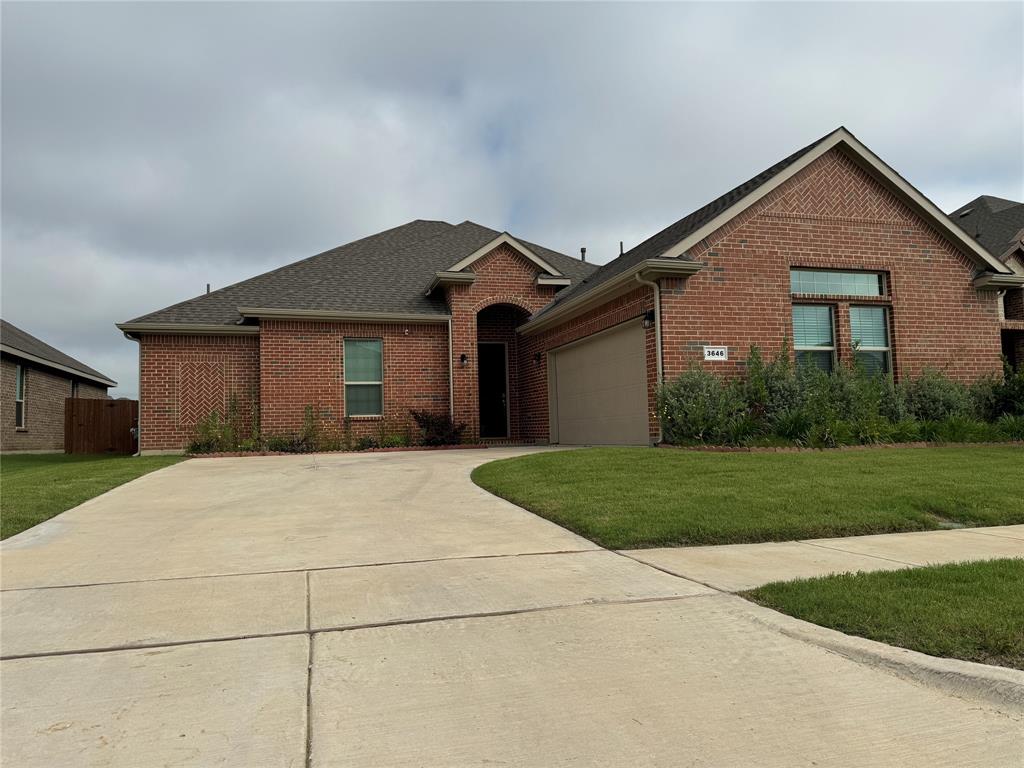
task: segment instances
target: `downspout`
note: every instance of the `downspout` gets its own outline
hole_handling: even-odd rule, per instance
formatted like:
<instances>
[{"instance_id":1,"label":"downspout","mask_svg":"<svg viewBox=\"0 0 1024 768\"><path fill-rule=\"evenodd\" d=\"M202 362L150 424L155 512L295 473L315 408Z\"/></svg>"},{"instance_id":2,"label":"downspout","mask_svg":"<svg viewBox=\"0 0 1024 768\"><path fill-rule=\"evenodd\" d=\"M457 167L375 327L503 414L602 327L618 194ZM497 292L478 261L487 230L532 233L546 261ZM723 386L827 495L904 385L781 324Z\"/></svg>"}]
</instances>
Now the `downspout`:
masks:
<instances>
[{"instance_id":1,"label":"downspout","mask_svg":"<svg viewBox=\"0 0 1024 768\"><path fill-rule=\"evenodd\" d=\"M133 337L129 332L124 332L124 337L138 343L138 390L139 388L138 399L139 405L136 426L136 435L137 449L132 457L141 457L141 451L142 429L141 425L142 405L141 395L142 369L142 360L141 337Z\"/></svg>"},{"instance_id":2,"label":"downspout","mask_svg":"<svg viewBox=\"0 0 1024 768\"><path fill-rule=\"evenodd\" d=\"M452 329L452 319L450 316L447 322L448 328L448 352L449 374L449 414L453 424L455 420L454 411L454 377L453 354Z\"/></svg>"},{"instance_id":3,"label":"downspout","mask_svg":"<svg viewBox=\"0 0 1024 768\"><path fill-rule=\"evenodd\" d=\"M661 327L660 288L658 282L643 279L639 271L635 276L636 282L653 288L655 346L656 352L656 383L659 388L664 380L662 348ZM658 422L658 443L662 442L663 436L659 417Z\"/></svg>"}]
</instances>

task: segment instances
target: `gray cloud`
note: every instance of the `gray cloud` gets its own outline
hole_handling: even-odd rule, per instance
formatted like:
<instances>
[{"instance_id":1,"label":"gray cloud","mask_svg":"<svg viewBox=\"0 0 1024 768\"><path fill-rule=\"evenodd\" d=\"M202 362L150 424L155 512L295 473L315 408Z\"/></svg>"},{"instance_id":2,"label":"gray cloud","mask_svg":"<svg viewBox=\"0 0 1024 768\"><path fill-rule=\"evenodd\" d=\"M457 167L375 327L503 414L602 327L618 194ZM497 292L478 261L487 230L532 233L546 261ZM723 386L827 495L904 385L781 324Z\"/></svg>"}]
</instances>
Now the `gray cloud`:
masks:
<instances>
[{"instance_id":1,"label":"gray cloud","mask_svg":"<svg viewBox=\"0 0 1024 768\"><path fill-rule=\"evenodd\" d=\"M111 324L199 293L207 281L219 286L412 218L473 219L571 253L583 243L598 261L614 257L621 239L628 247L839 124L844 124L947 211L981 193L1024 198L1024 64L1011 56L1024 32L1021 4L438 4L4 4L3 13L3 316L121 381L120 393L136 394L135 348Z\"/></svg>"}]
</instances>

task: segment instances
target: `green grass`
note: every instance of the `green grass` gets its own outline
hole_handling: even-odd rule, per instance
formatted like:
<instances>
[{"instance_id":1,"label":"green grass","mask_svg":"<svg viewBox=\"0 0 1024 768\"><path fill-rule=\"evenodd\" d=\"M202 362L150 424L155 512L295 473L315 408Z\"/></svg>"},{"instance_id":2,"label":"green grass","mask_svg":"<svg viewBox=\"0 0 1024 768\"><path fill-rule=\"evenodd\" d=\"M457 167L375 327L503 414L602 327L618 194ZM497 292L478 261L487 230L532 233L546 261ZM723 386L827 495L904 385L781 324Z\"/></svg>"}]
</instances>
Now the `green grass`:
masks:
<instances>
[{"instance_id":1,"label":"green grass","mask_svg":"<svg viewBox=\"0 0 1024 768\"><path fill-rule=\"evenodd\" d=\"M1024 523L1024 449L1017 447L967 447L773 453L718 453L646 448L601 448L537 454L488 463L473 471L473 480L482 487L608 548L625 548L753 542L936 529L958 524L976 526Z\"/></svg>"},{"instance_id":2,"label":"green grass","mask_svg":"<svg viewBox=\"0 0 1024 768\"><path fill-rule=\"evenodd\" d=\"M744 594L760 604L815 624L932 655L1024 669L1024 559L1005 559L895 571L837 575L806 580L769 584Z\"/></svg>"},{"instance_id":3,"label":"green grass","mask_svg":"<svg viewBox=\"0 0 1024 768\"><path fill-rule=\"evenodd\" d=\"M139 457L53 454L27 455L0 456L0 538L8 538L104 492L152 471L182 461L182 456L149 456Z\"/></svg>"}]
</instances>

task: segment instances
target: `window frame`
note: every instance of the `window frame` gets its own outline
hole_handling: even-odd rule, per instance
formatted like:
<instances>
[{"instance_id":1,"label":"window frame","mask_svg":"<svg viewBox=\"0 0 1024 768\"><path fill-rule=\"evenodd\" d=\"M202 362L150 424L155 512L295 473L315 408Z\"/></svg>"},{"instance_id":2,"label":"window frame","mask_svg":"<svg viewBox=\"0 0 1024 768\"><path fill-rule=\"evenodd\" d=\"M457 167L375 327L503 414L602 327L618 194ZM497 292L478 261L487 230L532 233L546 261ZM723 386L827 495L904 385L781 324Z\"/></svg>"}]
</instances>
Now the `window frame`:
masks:
<instances>
[{"instance_id":1,"label":"window frame","mask_svg":"<svg viewBox=\"0 0 1024 768\"><path fill-rule=\"evenodd\" d=\"M889 296L889 283L888 274L883 271L810 267L790 266L790 294L797 296L815 296L873 298L877 299ZM815 273L845 275L869 275L875 277L878 282L878 293L838 293L810 291L793 291L793 280L795 273Z\"/></svg>"},{"instance_id":2,"label":"window frame","mask_svg":"<svg viewBox=\"0 0 1024 768\"><path fill-rule=\"evenodd\" d=\"M27 429L27 423L25 399L25 394L27 375L26 367L20 364L16 364L15 391L15 428L19 430L23 430Z\"/></svg>"},{"instance_id":3,"label":"window frame","mask_svg":"<svg viewBox=\"0 0 1024 768\"><path fill-rule=\"evenodd\" d=\"M791 306L790 324L793 329L793 344L795 364L800 368L799 352L829 352L831 363L827 373L832 374L837 366L837 346L836 323L837 309L836 305L825 303L803 302L794 302ZM812 307L825 307L829 313L831 336L831 346L810 346L797 344L796 333L794 322L796 308L805 306Z\"/></svg>"},{"instance_id":4,"label":"window frame","mask_svg":"<svg viewBox=\"0 0 1024 768\"><path fill-rule=\"evenodd\" d=\"M380 337L369 337L347 336L343 338L342 360L343 368L344 418L349 419L379 419L384 417L384 339ZM381 381L350 381L346 357L347 343L357 341L365 342L370 341L377 342L379 346ZM348 387L378 387L380 392L380 412L373 414L349 414L350 402Z\"/></svg>"},{"instance_id":5,"label":"window frame","mask_svg":"<svg viewBox=\"0 0 1024 768\"><path fill-rule=\"evenodd\" d=\"M857 345L853 335L853 324L851 315L851 346L855 363L860 352L882 352L885 356L885 365L882 374L890 376L893 372L891 322L891 310L887 305L871 304L851 304L848 310L861 309L881 309L883 318L883 328L887 345L883 347Z\"/></svg>"}]
</instances>

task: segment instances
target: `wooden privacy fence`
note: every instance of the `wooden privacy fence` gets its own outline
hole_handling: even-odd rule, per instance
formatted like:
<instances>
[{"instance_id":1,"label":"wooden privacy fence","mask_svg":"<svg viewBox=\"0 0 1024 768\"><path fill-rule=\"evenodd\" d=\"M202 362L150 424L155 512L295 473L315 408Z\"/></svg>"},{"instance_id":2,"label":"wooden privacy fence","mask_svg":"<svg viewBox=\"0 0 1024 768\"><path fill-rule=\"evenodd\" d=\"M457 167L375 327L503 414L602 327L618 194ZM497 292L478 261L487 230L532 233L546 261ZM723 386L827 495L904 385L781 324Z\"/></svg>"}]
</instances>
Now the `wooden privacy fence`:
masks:
<instances>
[{"instance_id":1,"label":"wooden privacy fence","mask_svg":"<svg viewBox=\"0 0 1024 768\"><path fill-rule=\"evenodd\" d=\"M64 440L65 454L97 453L132 454L136 452L136 429L138 414L138 401L78 398L67 398L65 404L65 419Z\"/></svg>"}]
</instances>

